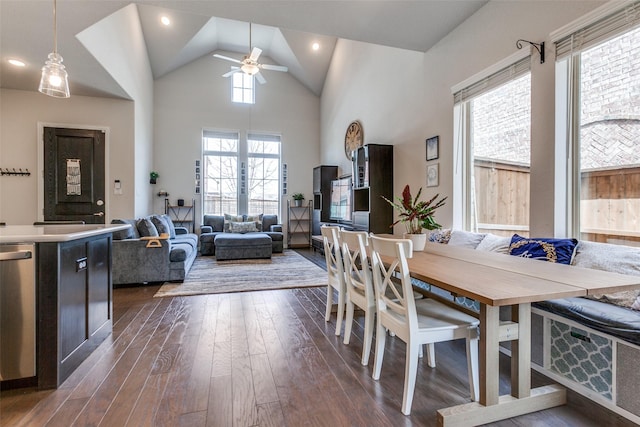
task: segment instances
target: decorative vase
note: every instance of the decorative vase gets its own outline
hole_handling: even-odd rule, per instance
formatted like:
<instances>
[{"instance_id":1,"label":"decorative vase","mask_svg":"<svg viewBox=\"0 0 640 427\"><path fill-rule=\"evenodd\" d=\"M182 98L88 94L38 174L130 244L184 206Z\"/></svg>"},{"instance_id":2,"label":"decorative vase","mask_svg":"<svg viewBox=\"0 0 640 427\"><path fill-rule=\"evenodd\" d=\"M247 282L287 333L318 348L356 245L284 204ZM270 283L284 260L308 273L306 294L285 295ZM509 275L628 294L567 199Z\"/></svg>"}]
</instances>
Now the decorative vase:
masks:
<instances>
[{"instance_id":1,"label":"decorative vase","mask_svg":"<svg viewBox=\"0 0 640 427\"><path fill-rule=\"evenodd\" d=\"M404 233L403 238L411 240L413 245L413 251L417 251L419 252L424 250L426 243L427 238L427 234L422 233L420 234L416 234Z\"/></svg>"}]
</instances>

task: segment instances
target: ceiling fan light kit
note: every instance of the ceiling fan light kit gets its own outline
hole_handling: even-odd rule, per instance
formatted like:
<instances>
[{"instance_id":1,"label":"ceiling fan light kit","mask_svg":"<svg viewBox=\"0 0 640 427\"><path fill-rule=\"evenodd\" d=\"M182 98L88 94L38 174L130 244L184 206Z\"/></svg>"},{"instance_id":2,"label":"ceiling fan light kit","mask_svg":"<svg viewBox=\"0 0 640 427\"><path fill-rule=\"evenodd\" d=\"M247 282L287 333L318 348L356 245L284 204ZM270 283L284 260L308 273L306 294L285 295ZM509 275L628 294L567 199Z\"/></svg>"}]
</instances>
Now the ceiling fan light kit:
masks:
<instances>
[{"instance_id":1,"label":"ceiling fan light kit","mask_svg":"<svg viewBox=\"0 0 640 427\"><path fill-rule=\"evenodd\" d=\"M62 66L63 58L57 51L57 21L56 17L57 7L56 0L54 0L53 5L54 51L48 55L48 59L42 69L42 74L38 91L49 96L60 98L70 98L70 93L68 83L68 75L63 64Z\"/></svg>"},{"instance_id":2,"label":"ceiling fan light kit","mask_svg":"<svg viewBox=\"0 0 640 427\"><path fill-rule=\"evenodd\" d=\"M255 76L259 83L266 83L266 81L259 71L266 70L286 72L288 71L288 67L282 66L265 64L261 64L257 61L262 52L261 48L255 47L251 48L252 43L251 38L251 23L249 23L249 45L250 53L241 60L218 54L212 55L217 58L240 64L240 67L232 66L230 71L222 75L224 77L228 77L238 72L242 72L250 76Z\"/></svg>"}]
</instances>

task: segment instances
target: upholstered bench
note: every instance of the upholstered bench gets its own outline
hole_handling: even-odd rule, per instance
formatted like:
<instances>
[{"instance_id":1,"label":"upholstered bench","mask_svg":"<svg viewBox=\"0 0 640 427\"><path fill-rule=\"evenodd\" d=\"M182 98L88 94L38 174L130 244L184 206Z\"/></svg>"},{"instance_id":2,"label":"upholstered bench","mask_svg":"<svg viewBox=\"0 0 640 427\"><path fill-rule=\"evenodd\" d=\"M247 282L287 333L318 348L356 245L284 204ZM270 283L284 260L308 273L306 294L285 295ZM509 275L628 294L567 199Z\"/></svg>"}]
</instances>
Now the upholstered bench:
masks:
<instances>
[{"instance_id":1,"label":"upholstered bench","mask_svg":"<svg viewBox=\"0 0 640 427\"><path fill-rule=\"evenodd\" d=\"M216 235L214 239L215 249L215 255L217 260L250 259L267 258L271 258L272 248L272 240L270 236L264 233L259 233L255 232L253 233L240 234L236 233L223 233Z\"/></svg>"}]
</instances>

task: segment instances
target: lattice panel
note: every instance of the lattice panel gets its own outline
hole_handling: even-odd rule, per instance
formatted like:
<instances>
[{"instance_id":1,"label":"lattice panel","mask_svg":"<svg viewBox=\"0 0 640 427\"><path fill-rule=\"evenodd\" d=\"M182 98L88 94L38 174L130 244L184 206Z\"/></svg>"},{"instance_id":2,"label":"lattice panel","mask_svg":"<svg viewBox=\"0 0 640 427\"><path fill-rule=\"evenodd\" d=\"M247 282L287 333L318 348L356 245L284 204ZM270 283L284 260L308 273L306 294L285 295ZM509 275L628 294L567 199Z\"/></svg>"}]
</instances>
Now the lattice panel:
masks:
<instances>
[{"instance_id":1,"label":"lattice panel","mask_svg":"<svg viewBox=\"0 0 640 427\"><path fill-rule=\"evenodd\" d=\"M612 342L605 338L551 319L550 324L551 348L550 369L555 372L575 382L584 386L610 400L612 399Z\"/></svg>"}]
</instances>

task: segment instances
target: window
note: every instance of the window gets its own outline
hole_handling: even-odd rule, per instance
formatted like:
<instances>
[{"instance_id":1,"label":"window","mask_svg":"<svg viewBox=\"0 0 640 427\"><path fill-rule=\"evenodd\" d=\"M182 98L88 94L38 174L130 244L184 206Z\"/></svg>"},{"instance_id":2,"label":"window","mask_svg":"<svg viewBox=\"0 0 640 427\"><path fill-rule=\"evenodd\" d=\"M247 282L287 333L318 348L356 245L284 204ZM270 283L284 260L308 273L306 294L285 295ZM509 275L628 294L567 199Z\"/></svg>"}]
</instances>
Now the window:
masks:
<instances>
[{"instance_id":1,"label":"window","mask_svg":"<svg viewBox=\"0 0 640 427\"><path fill-rule=\"evenodd\" d=\"M238 132L209 131L205 130L203 134L203 213L221 215L225 213L232 214L280 214L280 165L281 139L279 135L249 133L247 139L241 139Z\"/></svg>"},{"instance_id":2,"label":"window","mask_svg":"<svg viewBox=\"0 0 640 427\"><path fill-rule=\"evenodd\" d=\"M454 221L454 226L473 231L486 232L508 236L515 234L528 235L529 223L530 134L531 112L531 97L530 60L528 56L455 92L456 140L456 164L465 166L458 168L454 192L459 193L454 199L454 211L458 210L463 215Z\"/></svg>"},{"instance_id":3,"label":"window","mask_svg":"<svg viewBox=\"0 0 640 427\"><path fill-rule=\"evenodd\" d=\"M243 72L237 72L232 75L232 101L238 103L254 104L255 100L254 91L254 77L246 74Z\"/></svg>"},{"instance_id":4,"label":"window","mask_svg":"<svg viewBox=\"0 0 640 427\"><path fill-rule=\"evenodd\" d=\"M569 172L570 188L575 189L569 196L568 227L572 234L580 239L621 244L640 245L640 36L639 19L635 13L635 22L625 19L632 10L640 8L637 3L628 9L617 12L575 32L556 42L560 86L567 90L558 96L568 99L560 105L565 105L570 119L566 130L568 152L572 160Z\"/></svg>"}]
</instances>

